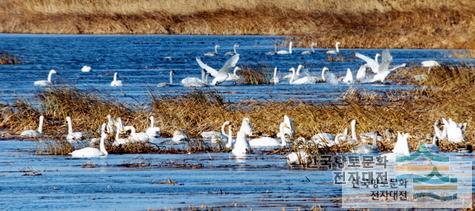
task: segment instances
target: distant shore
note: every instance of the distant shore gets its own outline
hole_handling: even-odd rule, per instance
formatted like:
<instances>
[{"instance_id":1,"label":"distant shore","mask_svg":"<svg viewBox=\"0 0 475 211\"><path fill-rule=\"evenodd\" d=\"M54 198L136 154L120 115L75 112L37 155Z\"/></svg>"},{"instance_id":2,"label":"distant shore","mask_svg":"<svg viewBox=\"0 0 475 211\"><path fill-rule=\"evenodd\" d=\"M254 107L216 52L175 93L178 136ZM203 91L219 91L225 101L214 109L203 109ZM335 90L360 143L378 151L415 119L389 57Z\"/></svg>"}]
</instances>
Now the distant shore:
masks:
<instances>
[{"instance_id":1,"label":"distant shore","mask_svg":"<svg viewBox=\"0 0 475 211\"><path fill-rule=\"evenodd\" d=\"M256 35L280 35L293 36L298 46L307 46L314 41L318 47L333 47L335 41L340 41L343 48L422 48L475 49L475 4L469 0L457 0L446 2L419 0L409 2L401 0L367 0L330 1L290 0L251 0L235 1L227 0L205 1L179 0L175 1L167 0L158 1L150 0L125 1L111 0L102 0L87 2L68 0L5 0L0 7L0 33L111 34L173 34Z\"/></svg>"}]
</instances>

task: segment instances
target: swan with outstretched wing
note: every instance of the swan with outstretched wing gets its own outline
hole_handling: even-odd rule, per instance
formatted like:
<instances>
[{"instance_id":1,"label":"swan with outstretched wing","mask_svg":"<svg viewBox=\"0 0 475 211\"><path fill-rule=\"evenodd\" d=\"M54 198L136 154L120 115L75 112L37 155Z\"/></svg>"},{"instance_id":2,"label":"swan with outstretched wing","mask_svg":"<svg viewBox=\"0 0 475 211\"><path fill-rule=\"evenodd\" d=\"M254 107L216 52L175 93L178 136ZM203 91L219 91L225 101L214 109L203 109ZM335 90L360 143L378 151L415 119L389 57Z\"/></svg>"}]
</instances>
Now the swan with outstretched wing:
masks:
<instances>
[{"instance_id":1,"label":"swan with outstretched wing","mask_svg":"<svg viewBox=\"0 0 475 211\"><path fill-rule=\"evenodd\" d=\"M214 78L212 81L211 85L217 85L227 80L229 78L227 77L232 77L232 73L230 73L231 68L234 68L239 60L239 54L236 54L226 61L222 67L218 70L215 69L202 62L200 58L198 57L197 56L196 60L199 66L207 72Z\"/></svg>"}]
</instances>

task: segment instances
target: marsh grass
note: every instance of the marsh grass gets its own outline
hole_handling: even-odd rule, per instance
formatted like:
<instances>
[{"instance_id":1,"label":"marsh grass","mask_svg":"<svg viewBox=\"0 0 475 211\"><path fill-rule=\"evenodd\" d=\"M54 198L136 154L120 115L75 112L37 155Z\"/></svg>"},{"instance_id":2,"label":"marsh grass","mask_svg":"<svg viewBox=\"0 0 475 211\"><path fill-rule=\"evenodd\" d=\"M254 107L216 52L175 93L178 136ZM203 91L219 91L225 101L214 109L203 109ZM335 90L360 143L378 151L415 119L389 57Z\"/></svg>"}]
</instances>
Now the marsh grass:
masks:
<instances>
[{"instance_id":1,"label":"marsh grass","mask_svg":"<svg viewBox=\"0 0 475 211\"><path fill-rule=\"evenodd\" d=\"M19 64L21 63L20 59L15 56L12 55L6 52L1 52L0 55L0 65L3 64Z\"/></svg>"},{"instance_id":2,"label":"marsh grass","mask_svg":"<svg viewBox=\"0 0 475 211\"><path fill-rule=\"evenodd\" d=\"M451 118L458 122L468 122L468 127L466 133L468 142L473 145L475 138L474 128L475 122L475 67L451 67L443 66L429 71L425 68L410 68L402 69L390 77L396 83L418 85L416 90L380 94L361 90L351 89L341 96L344 100L336 104L315 104L291 101L285 102L263 102L249 101L234 103L227 102L219 93L197 91L178 97L153 97L150 109L139 109L113 101L104 99L93 93L85 93L69 88L47 90L40 94L42 108L41 112L25 102L17 102L13 107L8 115L8 120L4 120L3 126L17 134L23 129L36 128L38 115L42 112L45 116L45 133L63 141L66 131L65 116L70 115L73 119L75 130L85 131L98 137L97 129L106 120L105 115L110 114L115 117L122 117L126 125L134 125L138 131L143 131L148 125L148 115L154 115L163 137L171 137L174 130L184 130L190 138L199 138L201 132L213 130L218 131L224 121L231 121L235 135L243 117L250 117L255 135L266 134L274 137L285 113L293 118L296 131L295 137L301 136L308 139L316 133L323 132L335 133L343 131L353 118L358 121L358 132L377 131L381 134L387 129L411 133L410 141L411 149L415 149L419 143L429 143L433 132L432 126L434 121L441 118ZM180 153L216 150L197 140L191 143L187 150L162 150L155 147L138 145L126 149L107 146L109 151L116 153L159 153L163 152ZM384 150L392 149L395 138L380 143L380 148ZM352 146L342 145L325 150L331 152L348 151ZM67 154L71 150L59 150L54 145L49 147L52 154ZM415 80L414 76L425 75L425 81ZM109 144L113 141L110 137Z\"/></svg>"},{"instance_id":3,"label":"marsh grass","mask_svg":"<svg viewBox=\"0 0 475 211\"><path fill-rule=\"evenodd\" d=\"M244 67L236 73L240 76L239 84L243 84L256 85L269 84L270 82L270 77L271 79L270 73L266 67Z\"/></svg>"}]
</instances>

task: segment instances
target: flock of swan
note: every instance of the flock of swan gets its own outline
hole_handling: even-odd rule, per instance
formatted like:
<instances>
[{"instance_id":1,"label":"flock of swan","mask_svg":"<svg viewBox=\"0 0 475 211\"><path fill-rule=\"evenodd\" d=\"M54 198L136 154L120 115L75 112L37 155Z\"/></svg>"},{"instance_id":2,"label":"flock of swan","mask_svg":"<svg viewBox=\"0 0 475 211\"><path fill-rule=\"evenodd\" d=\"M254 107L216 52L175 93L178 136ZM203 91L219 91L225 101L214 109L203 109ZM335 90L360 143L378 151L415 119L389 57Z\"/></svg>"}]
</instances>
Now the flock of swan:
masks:
<instances>
[{"instance_id":1,"label":"flock of swan","mask_svg":"<svg viewBox=\"0 0 475 211\"><path fill-rule=\"evenodd\" d=\"M334 85L340 83L348 84L357 83L384 83L388 75L399 68L405 67L406 63L393 66L391 66L393 58L388 50L384 50L381 54L377 53L374 59L360 53L354 53L356 57L366 62L358 68L355 75L349 67L345 75L338 77L330 71L328 67L323 67L319 77L308 73L301 75L302 65L298 65L297 69L291 67L288 71L291 73L281 78L277 68L274 68L273 76L270 81L274 85L281 83L284 79L288 79L288 84L296 85L307 84L313 84L321 82L325 82ZM240 79L239 72L240 68L237 65L240 55L237 51L238 44L233 44L233 50L224 53L225 56L232 56L219 68L214 68L207 64L199 57L195 59L201 71L201 78L193 77L187 77L181 80L181 85L188 87L195 87L214 86L219 85L225 82L235 82ZM39 80L34 82L34 86L38 86L43 87L53 85L52 76L57 73L57 70L51 69L48 74L47 80ZM293 43L289 42L288 49L277 50L277 46L273 51L265 53L267 55L289 55L294 53L292 47ZM327 56L341 56L340 46L341 42L336 42L335 49L326 51ZM123 86L123 81L118 79L118 74L116 71L109 86L114 87L119 87ZM164 82L158 83L158 87L170 86L175 85L173 80L174 72L173 70L169 72L169 82ZM430 68L441 65L436 61L430 60L421 62L421 66ZM214 51L204 53L203 56L208 57L214 57L220 55L218 51L219 45L214 45ZM309 55L317 53L314 48L315 43L311 43L310 50L305 50L300 53L303 55ZM91 73L92 67L86 65L81 68L81 73ZM212 77L211 82L208 82L208 77ZM381 56L381 61L377 60Z\"/></svg>"},{"instance_id":2,"label":"flock of swan","mask_svg":"<svg viewBox=\"0 0 475 211\"><path fill-rule=\"evenodd\" d=\"M308 140L302 137L292 140L295 133L293 121L289 116L285 115L279 126L276 137L265 136L257 137L253 136L253 129L250 118L243 118L238 131L234 137L231 121L225 121L222 125L220 131L205 131L201 133L202 138L206 143L219 145L231 150L232 156L240 158L256 151L262 151L288 148L294 143L308 143L320 148L326 148L348 143L353 147L350 152L360 154L379 153L378 142L384 140L390 140L393 134L387 129L384 136L375 131L361 133L357 133L357 120L352 120L349 126L343 132L335 134L329 133L317 133ZM161 138L160 127L155 127L153 115L149 117L150 123L148 128L143 132L137 132L133 125L124 126L120 117L114 118L108 115L107 121L100 126L100 137L86 140L84 133L73 130L71 117L65 117L68 128L66 139L72 146L76 146L80 143L88 142L90 146L73 151L70 155L75 158L83 158L104 157L108 155L105 145L105 140L109 137L113 138L112 146L123 146L134 143L164 143L172 145L185 144L190 140L185 132L176 130L171 139ZM438 145L441 140L446 140L451 143L459 144L466 142L465 133L468 123L457 123L451 119L442 119L433 123L434 133L431 144L422 144L428 149L435 152L439 152ZM398 132L394 149L391 154L386 154L389 158L400 155L409 155L408 139L411 136L407 133ZM304 164L310 160L310 155L301 148L296 152L292 152L286 156L289 164ZM40 116L37 130L25 130L19 135L25 138L41 138L43 134L43 126L44 116ZM94 147L99 141L99 148ZM122 137L125 133L127 137Z\"/></svg>"}]
</instances>

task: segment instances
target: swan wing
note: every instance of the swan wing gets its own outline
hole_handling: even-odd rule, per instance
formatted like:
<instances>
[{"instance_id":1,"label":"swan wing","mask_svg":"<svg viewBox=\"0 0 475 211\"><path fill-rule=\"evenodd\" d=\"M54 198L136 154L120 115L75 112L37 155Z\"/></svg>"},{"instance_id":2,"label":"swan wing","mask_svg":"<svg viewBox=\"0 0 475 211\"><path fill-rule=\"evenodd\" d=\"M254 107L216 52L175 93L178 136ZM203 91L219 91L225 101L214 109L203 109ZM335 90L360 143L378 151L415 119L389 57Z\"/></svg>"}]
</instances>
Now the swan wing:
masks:
<instances>
[{"instance_id":1,"label":"swan wing","mask_svg":"<svg viewBox=\"0 0 475 211\"><path fill-rule=\"evenodd\" d=\"M389 67L391 63L393 58L392 57L389 51L387 49L382 52L382 60L380 65L379 66L378 72L386 71L389 70Z\"/></svg>"},{"instance_id":2,"label":"swan wing","mask_svg":"<svg viewBox=\"0 0 475 211\"><path fill-rule=\"evenodd\" d=\"M241 55L237 54L233 56L227 60L219 71L222 72L226 72L227 74L230 70L232 68L236 66L238 61L239 61L240 56Z\"/></svg>"},{"instance_id":3,"label":"swan wing","mask_svg":"<svg viewBox=\"0 0 475 211\"><path fill-rule=\"evenodd\" d=\"M214 77L216 77L218 75L218 71L215 69L202 62L200 58L198 57L196 57L196 60L201 69L203 69Z\"/></svg>"},{"instance_id":4,"label":"swan wing","mask_svg":"<svg viewBox=\"0 0 475 211\"><path fill-rule=\"evenodd\" d=\"M359 53L355 53L355 55L356 57L361 59L365 61L375 74L376 73L377 73L378 68L379 64L373 59L369 57Z\"/></svg>"}]
</instances>

